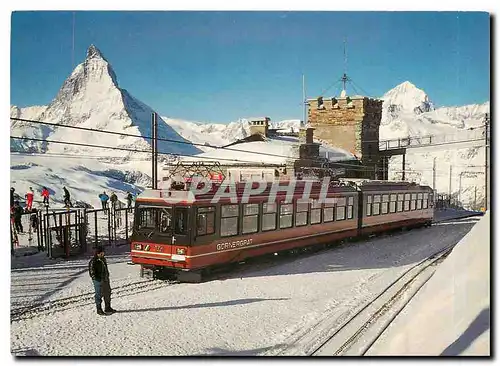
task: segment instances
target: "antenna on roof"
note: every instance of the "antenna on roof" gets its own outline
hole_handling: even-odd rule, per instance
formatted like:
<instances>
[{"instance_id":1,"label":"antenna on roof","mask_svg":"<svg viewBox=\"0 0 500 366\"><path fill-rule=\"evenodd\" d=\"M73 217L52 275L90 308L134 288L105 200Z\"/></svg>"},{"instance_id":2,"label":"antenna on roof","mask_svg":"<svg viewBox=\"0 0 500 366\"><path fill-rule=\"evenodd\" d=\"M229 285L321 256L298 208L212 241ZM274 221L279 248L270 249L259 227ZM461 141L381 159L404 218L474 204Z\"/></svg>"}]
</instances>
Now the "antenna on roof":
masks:
<instances>
[{"instance_id":1,"label":"antenna on roof","mask_svg":"<svg viewBox=\"0 0 500 366\"><path fill-rule=\"evenodd\" d=\"M75 13L73 10L72 17L72 68L73 70L75 66L74 63L74 48L75 40L74 42L75 36Z\"/></svg>"},{"instance_id":2,"label":"antenna on roof","mask_svg":"<svg viewBox=\"0 0 500 366\"><path fill-rule=\"evenodd\" d=\"M349 79L347 76L347 58L346 43L346 39L344 36L344 72L342 77L341 80L343 84L343 89L341 93L341 97L345 97L346 95L346 82L350 80Z\"/></svg>"}]
</instances>

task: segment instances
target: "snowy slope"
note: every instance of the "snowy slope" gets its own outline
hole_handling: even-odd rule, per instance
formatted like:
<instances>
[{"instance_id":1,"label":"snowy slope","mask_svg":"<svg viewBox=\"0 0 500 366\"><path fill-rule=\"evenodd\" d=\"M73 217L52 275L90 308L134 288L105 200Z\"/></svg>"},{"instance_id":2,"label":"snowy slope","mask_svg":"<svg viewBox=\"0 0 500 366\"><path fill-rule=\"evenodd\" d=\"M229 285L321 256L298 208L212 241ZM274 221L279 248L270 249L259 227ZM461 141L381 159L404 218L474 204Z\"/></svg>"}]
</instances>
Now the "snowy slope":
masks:
<instances>
[{"instance_id":1,"label":"snowy slope","mask_svg":"<svg viewBox=\"0 0 500 366\"><path fill-rule=\"evenodd\" d=\"M44 139L48 137L53 130L49 126L39 125L22 121L11 121L11 136L33 138L40 139ZM40 120L40 117L48 106L32 106L24 108L20 108L16 106L11 106L10 113L10 117L34 120ZM16 151L43 152L46 150L46 142L22 140L17 140L11 139L10 144L11 150Z\"/></svg>"},{"instance_id":2,"label":"snowy slope","mask_svg":"<svg viewBox=\"0 0 500 366\"><path fill-rule=\"evenodd\" d=\"M390 326L368 355L406 355L433 356L437 355L454 356L458 355L483 356L490 354L490 231L490 216L488 211L484 216L460 242L427 283Z\"/></svg>"}]
</instances>

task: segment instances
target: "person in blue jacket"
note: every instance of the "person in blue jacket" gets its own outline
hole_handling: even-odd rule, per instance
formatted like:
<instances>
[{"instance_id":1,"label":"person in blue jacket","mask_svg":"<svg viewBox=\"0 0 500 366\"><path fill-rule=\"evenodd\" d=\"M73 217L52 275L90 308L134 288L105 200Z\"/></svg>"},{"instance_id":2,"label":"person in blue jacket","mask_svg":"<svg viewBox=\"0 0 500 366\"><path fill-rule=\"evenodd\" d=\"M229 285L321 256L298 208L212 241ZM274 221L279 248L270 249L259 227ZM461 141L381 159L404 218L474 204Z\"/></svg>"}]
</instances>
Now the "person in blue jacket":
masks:
<instances>
[{"instance_id":1,"label":"person in blue jacket","mask_svg":"<svg viewBox=\"0 0 500 366\"><path fill-rule=\"evenodd\" d=\"M99 195L99 199L101 200L102 205L102 209L107 209L107 203L109 199L109 196L105 193L107 192L103 192L103 193Z\"/></svg>"}]
</instances>

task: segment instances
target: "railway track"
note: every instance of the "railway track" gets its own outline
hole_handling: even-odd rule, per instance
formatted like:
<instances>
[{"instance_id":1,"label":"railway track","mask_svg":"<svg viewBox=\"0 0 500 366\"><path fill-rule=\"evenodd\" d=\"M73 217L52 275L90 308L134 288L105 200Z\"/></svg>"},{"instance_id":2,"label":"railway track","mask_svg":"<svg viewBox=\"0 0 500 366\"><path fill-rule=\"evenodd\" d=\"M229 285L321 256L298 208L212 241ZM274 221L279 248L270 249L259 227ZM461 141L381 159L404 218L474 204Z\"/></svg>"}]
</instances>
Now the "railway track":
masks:
<instances>
[{"instance_id":1,"label":"railway track","mask_svg":"<svg viewBox=\"0 0 500 366\"><path fill-rule=\"evenodd\" d=\"M17 307L11 310L11 322L34 318L35 317L63 311L92 304L94 304L94 292L87 292L81 294L60 298L53 300L43 301L31 303L29 305ZM156 290L176 283L172 281L154 281L146 280L142 281L118 286L112 288L112 298L118 298Z\"/></svg>"},{"instance_id":2,"label":"railway track","mask_svg":"<svg viewBox=\"0 0 500 366\"><path fill-rule=\"evenodd\" d=\"M364 355L379 338L392 321L404 308L420 289L432 276L438 263L445 259L456 244L454 244L435 253L408 269L367 304L357 311L342 324L308 350L307 354L311 356L357 356Z\"/></svg>"}]
</instances>

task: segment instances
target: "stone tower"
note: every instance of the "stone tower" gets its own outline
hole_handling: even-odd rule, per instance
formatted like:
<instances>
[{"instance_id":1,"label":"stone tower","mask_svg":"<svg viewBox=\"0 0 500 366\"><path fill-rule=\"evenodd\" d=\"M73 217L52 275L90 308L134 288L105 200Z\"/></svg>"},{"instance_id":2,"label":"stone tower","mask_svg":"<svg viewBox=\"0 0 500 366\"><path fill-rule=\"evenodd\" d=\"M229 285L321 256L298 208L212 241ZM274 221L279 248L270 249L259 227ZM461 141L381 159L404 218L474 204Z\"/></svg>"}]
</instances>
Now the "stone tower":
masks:
<instances>
[{"instance_id":1,"label":"stone tower","mask_svg":"<svg viewBox=\"0 0 500 366\"><path fill-rule=\"evenodd\" d=\"M356 96L350 97L345 95L344 90L339 98L335 97L311 99L307 99L308 113L308 124L315 129L315 137L324 141L333 147L338 147L350 152L362 160L364 165L376 165L379 159L378 154L379 129L382 113L382 100L374 99L362 96Z\"/></svg>"}]
</instances>

